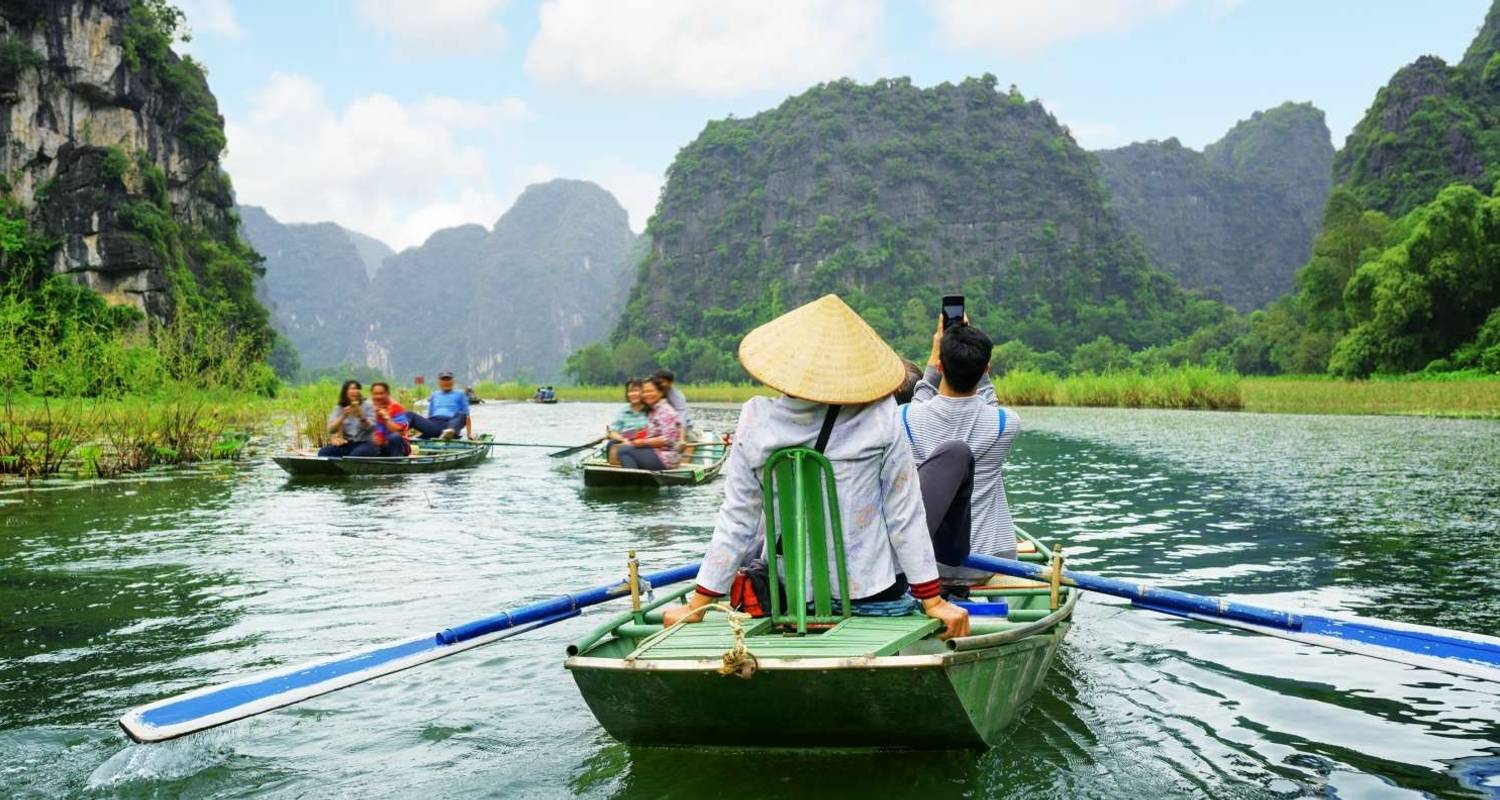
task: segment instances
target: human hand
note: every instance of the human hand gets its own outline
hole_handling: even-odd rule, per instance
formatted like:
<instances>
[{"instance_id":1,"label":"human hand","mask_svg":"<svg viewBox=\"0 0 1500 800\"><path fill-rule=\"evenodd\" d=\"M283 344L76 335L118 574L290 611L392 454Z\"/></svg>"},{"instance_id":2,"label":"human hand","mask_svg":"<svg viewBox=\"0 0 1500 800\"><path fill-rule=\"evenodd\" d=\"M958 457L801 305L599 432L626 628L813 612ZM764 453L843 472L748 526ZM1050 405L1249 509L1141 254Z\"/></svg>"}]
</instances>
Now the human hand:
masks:
<instances>
[{"instance_id":1,"label":"human hand","mask_svg":"<svg viewBox=\"0 0 1500 800\"><path fill-rule=\"evenodd\" d=\"M666 609L663 614L663 628L669 628L681 621L690 624L702 621L704 614L703 609L712 603L713 599L707 597L694 591L687 604L671 606Z\"/></svg>"},{"instance_id":2,"label":"human hand","mask_svg":"<svg viewBox=\"0 0 1500 800\"><path fill-rule=\"evenodd\" d=\"M969 636L970 631L970 623L968 611L939 597L923 600L924 613L928 616L938 620L944 624L946 630L938 636L941 641L957 637Z\"/></svg>"}]
</instances>

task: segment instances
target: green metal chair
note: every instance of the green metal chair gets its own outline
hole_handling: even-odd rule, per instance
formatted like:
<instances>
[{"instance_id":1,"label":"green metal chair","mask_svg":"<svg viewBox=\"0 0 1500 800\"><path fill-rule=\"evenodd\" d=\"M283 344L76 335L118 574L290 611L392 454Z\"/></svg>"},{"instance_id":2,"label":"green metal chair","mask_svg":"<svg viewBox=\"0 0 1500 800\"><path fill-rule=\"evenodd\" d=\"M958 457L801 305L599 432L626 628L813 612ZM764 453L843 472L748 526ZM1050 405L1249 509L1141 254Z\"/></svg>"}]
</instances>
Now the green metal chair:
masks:
<instances>
[{"instance_id":1,"label":"green metal chair","mask_svg":"<svg viewBox=\"0 0 1500 800\"><path fill-rule=\"evenodd\" d=\"M824 455L808 447L778 449L768 460L763 471L763 493L766 518L766 556L771 599L771 622L777 626L794 626L799 635L807 633L809 624L820 626L833 625L852 616L849 602L840 602L840 614L833 614L831 579L836 576L839 597L848 600L849 586L833 467ZM781 592L776 590L779 580L784 580L787 609L781 608ZM812 587L812 613L808 611L807 585L810 571ZM836 559L832 570L828 562L830 538ZM785 561L785 575L781 574L781 561ZM783 554L777 554L779 540Z\"/></svg>"}]
</instances>

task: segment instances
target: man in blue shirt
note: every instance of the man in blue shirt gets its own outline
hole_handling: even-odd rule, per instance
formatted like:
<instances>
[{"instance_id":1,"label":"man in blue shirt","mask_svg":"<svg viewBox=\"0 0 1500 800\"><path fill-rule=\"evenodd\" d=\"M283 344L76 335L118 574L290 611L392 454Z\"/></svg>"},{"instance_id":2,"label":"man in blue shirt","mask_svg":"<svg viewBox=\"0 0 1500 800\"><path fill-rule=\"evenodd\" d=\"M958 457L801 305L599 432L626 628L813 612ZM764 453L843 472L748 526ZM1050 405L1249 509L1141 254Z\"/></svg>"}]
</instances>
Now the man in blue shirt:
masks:
<instances>
[{"instance_id":1,"label":"man in blue shirt","mask_svg":"<svg viewBox=\"0 0 1500 800\"><path fill-rule=\"evenodd\" d=\"M440 438L445 439L456 438L462 430L468 438L472 438L472 426L469 401L465 393L454 388L454 377L452 371L441 371L438 377L438 390L434 391L428 400L427 415L423 416L408 411L410 427L420 432L422 439Z\"/></svg>"}]
</instances>

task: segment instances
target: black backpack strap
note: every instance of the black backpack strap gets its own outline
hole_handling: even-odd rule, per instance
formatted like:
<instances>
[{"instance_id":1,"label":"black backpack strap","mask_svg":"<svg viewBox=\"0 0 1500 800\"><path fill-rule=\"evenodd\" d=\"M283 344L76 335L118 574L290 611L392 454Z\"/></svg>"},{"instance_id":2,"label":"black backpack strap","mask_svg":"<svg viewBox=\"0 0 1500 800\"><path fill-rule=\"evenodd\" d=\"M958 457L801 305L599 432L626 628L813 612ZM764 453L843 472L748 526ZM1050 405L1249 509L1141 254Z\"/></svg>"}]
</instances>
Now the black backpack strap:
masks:
<instances>
[{"instance_id":1,"label":"black backpack strap","mask_svg":"<svg viewBox=\"0 0 1500 800\"><path fill-rule=\"evenodd\" d=\"M820 453L824 452L829 440L841 408L839 405L830 405L827 410L818 438L815 445L815 450Z\"/></svg>"}]
</instances>

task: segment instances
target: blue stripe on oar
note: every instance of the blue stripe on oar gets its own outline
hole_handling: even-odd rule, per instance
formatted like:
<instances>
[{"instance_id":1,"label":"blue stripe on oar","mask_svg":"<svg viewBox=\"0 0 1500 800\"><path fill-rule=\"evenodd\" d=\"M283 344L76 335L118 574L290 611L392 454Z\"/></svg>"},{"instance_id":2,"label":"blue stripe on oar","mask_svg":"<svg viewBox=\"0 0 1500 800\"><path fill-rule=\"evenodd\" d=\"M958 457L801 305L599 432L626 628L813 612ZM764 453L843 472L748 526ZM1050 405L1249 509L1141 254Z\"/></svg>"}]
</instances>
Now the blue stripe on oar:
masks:
<instances>
[{"instance_id":1,"label":"blue stripe on oar","mask_svg":"<svg viewBox=\"0 0 1500 800\"><path fill-rule=\"evenodd\" d=\"M1356 621L1306 615L1303 633L1399 650L1439 658L1464 660L1474 663L1500 668L1500 644L1466 638L1433 631L1396 628Z\"/></svg>"},{"instance_id":2,"label":"blue stripe on oar","mask_svg":"<svg viewBox=\"0 0 1500 800\"><path fill-rule=\"evenodd\" d=\"M1500 639L1483 635L1373 619L1344 619L1327 615L1288 612L1063 569L1063 584L1129 599L1135 606L1205 622L1223 624L1334 649L1489 680L1500 680ZM1049 581L1048 570L1041 565L975 554L965 560L965 566L1034 580Z\"/></svg>"},{"instance_id":3,"label":"blue stripe on oar","mask_svg":"<svg viewBox=\"0 0 1500 800\"><path fill-rule=\"evenodd\" d=\"M121 724L136 741L162 741L265 712L441 658L580 614L582 608L629 594L626 583L616 582L578 593L561 596L445 630L437 634L384 645L299 666L287 667L139 707L121 717ZM665 586L694 578L699 568L696 563L641 576L644 585Z\"/></svg>"},{"instance_id":4,"label":"blue stripe on oar","mask_svg":"<svg viewBox=\"0 0 1500 800\"><path fill-rule=\"evenodd\" d=\"M225 687L216 691L187 698L148 710L140 715L141 722L158 727L205 717L272 697L297 688L310 686L353 673L369 669L425 651L441 647L433 637L424 637L361 654L344 660L324 663L294 672L243 685Z\"/></svg>"}]
</instances>

